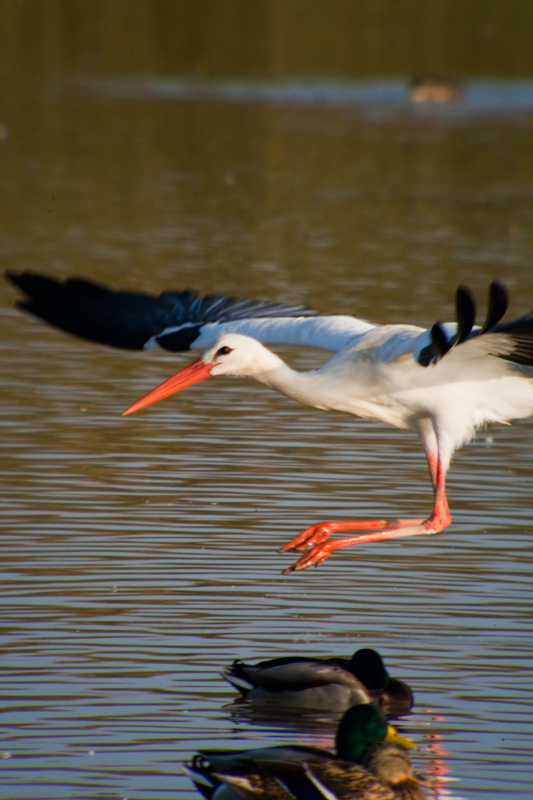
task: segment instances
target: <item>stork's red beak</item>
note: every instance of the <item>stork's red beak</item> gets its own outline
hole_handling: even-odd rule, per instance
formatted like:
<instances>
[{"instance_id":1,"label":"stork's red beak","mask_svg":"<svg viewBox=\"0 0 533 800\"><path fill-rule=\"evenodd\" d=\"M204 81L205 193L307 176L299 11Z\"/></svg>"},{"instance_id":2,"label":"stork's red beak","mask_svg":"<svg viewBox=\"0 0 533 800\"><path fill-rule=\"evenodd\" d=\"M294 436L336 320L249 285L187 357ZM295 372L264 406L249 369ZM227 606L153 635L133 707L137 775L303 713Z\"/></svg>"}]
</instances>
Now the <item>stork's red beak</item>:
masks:
<instances>
[{"instance_id":1,"label":"stork's red beak","mask_svg":"<svg viewBox=\"0 0 533 800\"><path fill-rule=\"evenodd\" d=\"M190 364L149 392L123 412L123 415L128 415L148 406L156 402L209 377L212 364L205 364L201 358Z\"/></svg>"}]
</instances>

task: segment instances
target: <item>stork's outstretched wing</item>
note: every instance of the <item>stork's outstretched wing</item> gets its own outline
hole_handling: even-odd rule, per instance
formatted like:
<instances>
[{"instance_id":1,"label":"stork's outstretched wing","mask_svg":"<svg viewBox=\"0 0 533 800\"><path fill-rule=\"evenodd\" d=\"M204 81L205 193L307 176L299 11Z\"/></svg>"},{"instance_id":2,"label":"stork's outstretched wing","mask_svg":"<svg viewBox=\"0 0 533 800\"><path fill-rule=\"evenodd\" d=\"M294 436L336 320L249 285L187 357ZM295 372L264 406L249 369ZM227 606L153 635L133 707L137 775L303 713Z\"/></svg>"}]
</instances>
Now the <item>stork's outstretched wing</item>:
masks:
<instances>
[{"instance_id":1,"label":"stork's outstretched wing","mask_svg":"<svg viewBox=\"0 0 533 800\"><path fill-rule=\"evenodd\" d=\"M26 295L17 304L35 316L67 332L88 340L115 347L134 350L157 346L175 352L209 347L224 333L240 333L254 337L264 344L281 343L306 345L336 351L348 345L354 337L373 327L368 323L340 315L321 316L307 307L215 295L199 296L195 291L166 291L158 296L135 292L115 291L87 280L71 278L60 281L35 272L8 273L6 277Z\"/></svg>"}]
</instances>

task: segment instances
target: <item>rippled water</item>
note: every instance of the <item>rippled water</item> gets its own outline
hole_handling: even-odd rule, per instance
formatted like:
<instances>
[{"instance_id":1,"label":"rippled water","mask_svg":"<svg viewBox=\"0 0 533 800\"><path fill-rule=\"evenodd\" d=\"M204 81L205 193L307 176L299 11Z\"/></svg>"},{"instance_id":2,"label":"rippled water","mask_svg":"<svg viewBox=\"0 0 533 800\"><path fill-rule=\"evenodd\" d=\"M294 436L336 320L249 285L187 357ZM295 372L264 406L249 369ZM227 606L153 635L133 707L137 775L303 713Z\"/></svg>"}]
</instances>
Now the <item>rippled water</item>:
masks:
<instances>
[{"instance_id":1,"label":"rippled water","mask_svg":"<svg viewBox=\"0 0 533 800\"><path fill-rule=\"evenodd\" d=\"M283 578L291 557L277 553L280 545L320 518L411 515L429 511L432 499L423 455L414 437L376 424L306 409L246 381L211 380L130 418L120 412L188 358L118 352L77 341L26 317L12 306L16 294L4 285L1 297L0 522L0 797L4 800L195 798L180 763L201 746L249 747L292 741L331 745L335 721L322 715L295 721L252 715L218 673L233 658L256 659L288 654L350 654L362 645L378 648L392 673L413 686L417 704L398 725L419 743L414 764L437 780L438 795L481 800L491 796L527 800L533 783L531 586L533 573L531 419L483 433L455 458L448 481L453 525L438 536L342 549L318 569ZM219 90L229 83L204 81L202 92L190 98L190 79L159 82L147 73L93 78L67 71L39 92L30 84L3 109L10 136L4 143L0 187L9 201L0 220L0 248L6 268L33 268L61 276L76 273L120 287L153 290L186 287L296 302L385 322L429 323L451 317L455 285L471 284L483 310L488 282L497 275L508 282L515 316L533 307L533 128L530 83L494 84L490 103L483 83L473 83L462 107L419 113L409 109L396 81L368 83L357 97L313 83L239 83L240 98ZM306 369L323 361L324 354L281 351L290 362Z\"/></svg>"},{"instance_id":2,"label":"rippled water","mask_svg":"<svg viewBox=\"0 0 533 800\"><path fill-rule=\"evenodd\" d=\"M297 730L286 722L251 719L244 708L228 706L236 695L217 674L233 657L254 658L289 653L350 653L362 644L378 647L392 671L415 687L416 710L402 723L419 744L416 766L453 778L443 785L455 796L486 797L488 791L527 798L531 779L531 506L530 421L482 438L458 456L449 483L455 525L438 537L347 549L318 569L284 579L279 572L288 562L275 549L304 524L320 517L417 511L431 504L423 457L410 436L338 415L317 414L237 380L201 386L140 416L124 419L118 414L152 379L169 371L162 365L141 365L134 381L125 356L58 339L60 334L42 329L39 343L5 353L8 398L1 424L8 435L3 447L2 618L2 797L151 797L194 796L179 763L200 746L248 746L292 740L329 743L334 725L305 720ZM9 322L22 333L33 325L12 313Z\"/></svg>"}]
</instances>

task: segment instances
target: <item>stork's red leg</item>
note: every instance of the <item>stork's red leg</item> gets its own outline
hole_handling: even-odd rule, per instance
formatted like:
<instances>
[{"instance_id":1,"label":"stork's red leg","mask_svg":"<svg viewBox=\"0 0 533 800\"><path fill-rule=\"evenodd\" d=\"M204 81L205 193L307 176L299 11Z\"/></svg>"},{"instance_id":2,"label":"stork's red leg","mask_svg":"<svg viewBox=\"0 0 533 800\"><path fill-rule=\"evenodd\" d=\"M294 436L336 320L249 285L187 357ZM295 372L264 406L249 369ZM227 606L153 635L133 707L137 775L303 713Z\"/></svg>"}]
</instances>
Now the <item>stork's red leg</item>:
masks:
<instances>
[{"instance_id":1,"label":"stork's red leg","mask_svg":"<svg viewBox=\"0 0 533 800\"><path fill-rule=\"evenodd\" d=\"M350 530L367 530L376 531L376 533L362 534L356 538L362 542L375 540L381 537L381 533L385 530L395 531L424 522L422 518L407 519L401 518L384 519L365 521L358 520L354 521L326 521L314 524L299 534L280 548L280 552L301 551L322 543L330 537L333 533Z\"/></svg>"},{"instance_id":2,"label":"stork's red leg","mask_svg":"<svg viewBox=\"0 0 533 800\"><path fill-rule=\"evenodd\" d=\"M445 490L445 481L446 471L440 461L428 457L430 472L434 486L434 508L431 516L425 520L420 518L410 519L399 518L369 521L334 521L318 523L305 530L281 548L282 552L308 550L299 560L285 570L284 574L304 569L314 564L318 566L335 550L352 545L402 537L437 533L449 525L451 521ZM347 530L368 530L372 532L350 536L335 540L326 541L333 533Z\"/></svg>"}]
</instances>

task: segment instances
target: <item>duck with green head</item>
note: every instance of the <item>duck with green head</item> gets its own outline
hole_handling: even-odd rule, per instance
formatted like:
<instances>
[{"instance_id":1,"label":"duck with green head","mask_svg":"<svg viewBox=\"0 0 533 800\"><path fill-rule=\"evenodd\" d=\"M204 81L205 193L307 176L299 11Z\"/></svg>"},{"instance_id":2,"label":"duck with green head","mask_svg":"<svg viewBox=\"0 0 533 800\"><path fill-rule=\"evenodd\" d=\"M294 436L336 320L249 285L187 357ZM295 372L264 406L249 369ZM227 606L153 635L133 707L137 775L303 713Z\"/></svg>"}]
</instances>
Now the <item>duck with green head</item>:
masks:
<instances>
[{"instance_id":1,"label":"duck with green head","mask_svg":"<svg viewBox=\"0 0 533 800\"><path fill-rule=\"evenodd\" d=\"M299 745L284 745L245 751L200 751L184 767L203 796L211 800L315 800L424 800L425 796L413 772L411 763L405 748L413 746L412 742L399 734L388 722L382 712L370 703L352 707L344 715L339 724L336 736L336 756L324 749Z\"/></svg>"}]
</instances>

